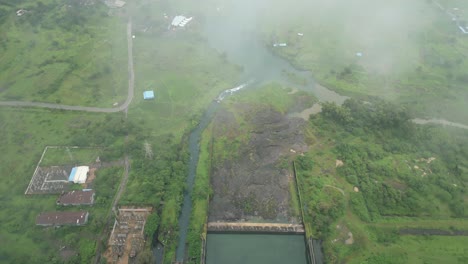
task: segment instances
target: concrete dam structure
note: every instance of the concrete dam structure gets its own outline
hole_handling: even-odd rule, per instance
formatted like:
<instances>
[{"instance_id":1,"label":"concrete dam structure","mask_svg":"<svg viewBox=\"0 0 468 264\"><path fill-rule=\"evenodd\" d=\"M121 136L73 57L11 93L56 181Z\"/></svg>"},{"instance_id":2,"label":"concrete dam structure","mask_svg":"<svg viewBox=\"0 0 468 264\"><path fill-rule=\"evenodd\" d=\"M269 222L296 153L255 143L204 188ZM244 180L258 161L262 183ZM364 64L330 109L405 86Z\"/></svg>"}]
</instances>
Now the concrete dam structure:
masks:
<instances>
[{"instance_id":1,"label":"concrete dam structure","mask_svg":"<svg viewBox=\"0 0 468 264\"><path fill-rule=\"evenodd\" d=\"M275 223L258 223L236 222L209 222L207 226L207 232L230 232L267 233L276 233L299 234L304 234L305 232L304 226L301 224Z\"/></svg>"}]
</instances>

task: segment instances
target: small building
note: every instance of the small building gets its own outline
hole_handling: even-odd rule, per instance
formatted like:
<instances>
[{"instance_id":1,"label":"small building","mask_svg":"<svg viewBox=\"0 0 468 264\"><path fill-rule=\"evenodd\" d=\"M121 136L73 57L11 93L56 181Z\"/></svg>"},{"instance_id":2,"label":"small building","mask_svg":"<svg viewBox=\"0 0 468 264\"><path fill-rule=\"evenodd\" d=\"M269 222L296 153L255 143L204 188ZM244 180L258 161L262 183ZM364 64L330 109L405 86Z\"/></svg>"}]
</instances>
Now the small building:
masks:
<instances>
[{"instance_id":1,"label":"small building","mask_svg":"<svg viewBox=\"0 0 468 264\"><path fill-rule=\"evenodd\" d=\"M144 100L148 100L153 99L155 98L154 93L154 91L150 90L152 91L144 91L143 96Z\"/></svg>"},{"instance_id":2,"label":"small building","mask_svg":"<svg viewBox=\"0 0 468 264\"><path fill-rule=\"evenodd\" d=\"M94 204L95 192L94 190L86 189L85 190L62 193L57 200L57 205L69 206L78 205L90 205Z\"/></svg>"},{"instance_id":3,"label":"small building","mask_svg":"<svg viewBox=\"0 0 468 264\"><path fill-rule=\"evenodd\" d=\"M86 224L88 220L89 213L85 211L81 211L77 212L44 212L37 216L36 221L36 225L41 226L61 226L68 225L77 226L81 226Z\"/></svg>"},{"instance_id":4,"label":"small building","mask_svg":"<svg viewBox=\"0 0 468 264\"><path fill-rule=\"evenodd\" d=\"M86 182L87 176L89 171L89 167L87 166L80 166L76 167L73 167L68 180L71 182L82 184Z\"/></svg>"},{"instance_id":5,"label":"small building","mask_svg":"<svg viewBox=\"0 0 468 264\"><path fill-rule=\"evenodd\" d=\"M185 27L186 24L190 22L193 18L194 17L190 17L188 18L184 16L180 15L176 16L175 16L171 23L171 25L173 28L178 27Z\"/></svg>"},{"instance_id":6,"label":"small building","mask_svg":"<svg viewBox=\"0 0 468 264\"><path fill-rule=\"evenodd\" d=\"M24 14L28 11L24 9L20 9L16 11L16 15L19 16L25 15Z\"/></svg>"},{"instance_id":7,"label":"small building","mask_svg":"<svg viewBox=\"0 0 468 264\"><path fill-rule=\"evenodd\" d=\"M103 2L110 8L122 8L126 3L125 1L117 0L107 0Z\"/></svg>"},{"instance_id":8,"label":"small building","mask_svg":"<svg viewBox=\"0 0 468 264\"><path fill-rule=\"evenodd\" d=\"M286 47L287 45L287 43L275 43L274 42L273 47Z\"/></svg>"}]
</instances>

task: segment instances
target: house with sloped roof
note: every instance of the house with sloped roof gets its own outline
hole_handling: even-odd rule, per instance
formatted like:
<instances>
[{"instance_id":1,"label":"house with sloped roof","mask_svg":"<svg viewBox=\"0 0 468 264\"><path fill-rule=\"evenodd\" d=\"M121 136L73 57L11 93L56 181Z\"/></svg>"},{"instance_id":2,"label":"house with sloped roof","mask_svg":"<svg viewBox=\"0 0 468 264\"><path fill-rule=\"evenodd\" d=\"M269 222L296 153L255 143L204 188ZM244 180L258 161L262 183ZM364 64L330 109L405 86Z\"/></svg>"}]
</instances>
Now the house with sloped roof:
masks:
<instances>
[{"instance_id":1,"label":"house with sloped roof","mask_svg":"<svg viewBox=\"0 0 468 264\"><path fill-rule=\"evenodd\" d=\"M77 226L81 226L86 224L88 220L89 213L86 211L80 211L76 212L44 212L37 216L36 221L36 225L41 226L62 226L66 225Z\"/></svg>"}]
</instances>

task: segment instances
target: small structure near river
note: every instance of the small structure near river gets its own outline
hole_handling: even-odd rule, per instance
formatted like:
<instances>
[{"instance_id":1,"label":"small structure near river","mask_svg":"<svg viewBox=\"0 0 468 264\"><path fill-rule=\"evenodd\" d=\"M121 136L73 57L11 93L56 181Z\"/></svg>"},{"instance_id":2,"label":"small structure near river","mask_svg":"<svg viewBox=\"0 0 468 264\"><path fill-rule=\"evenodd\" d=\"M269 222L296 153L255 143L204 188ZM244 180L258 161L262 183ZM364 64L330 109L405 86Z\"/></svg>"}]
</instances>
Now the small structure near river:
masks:
<instances>
[{"instance_id":1,"label":"small structure near river","mask_svg":"<svg viewBox=\"0 0 468 264\"><path fill-rule=\"evenodd\" d=\"M108 263L128 263L130 258L135 258L143 248L145 243L144 233L143 233L147 218L152 211L152 207L139 208L123 207L118 209L118 216L115 222L109 239L108 248L105 254Z\"/></svg>"}]
</instances>

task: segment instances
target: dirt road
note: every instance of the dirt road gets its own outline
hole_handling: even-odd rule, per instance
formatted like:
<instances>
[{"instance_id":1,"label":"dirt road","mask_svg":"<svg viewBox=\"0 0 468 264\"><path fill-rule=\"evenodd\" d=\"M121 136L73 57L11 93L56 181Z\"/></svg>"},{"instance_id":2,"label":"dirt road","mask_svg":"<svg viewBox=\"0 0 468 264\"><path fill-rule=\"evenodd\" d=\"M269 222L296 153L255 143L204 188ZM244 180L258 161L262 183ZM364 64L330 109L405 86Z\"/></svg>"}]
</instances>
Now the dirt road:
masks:
<instances>
[{"instance_id":1,"label":"dirt road","mask_svg":"<svg viewBox=\"0 0 468 264\"><path fill-rule=\"evenodd\" d=\"M134 72L133 57L132 26L132 22L130 18L127 24L127 34L128 56L128 73L129 77L128 92L127 98L123 104L114 108L89 107L85 106L75 106L59 104L38 102L14 101L0 101L0 106L21 107L36 107L54 109L74 111L98 112L105 113L111 113L123 111L126 111L133 99L134 93Z\"/></svg>"},{"instance_id":2,"label":"dirt road","mask_svg":"<svg viewBox=\"0 0 468 264\"><path fill-rule=\"evenodd\" d=\"M126 188L126 185L128 181L129 171L130 164L129 161L129 157L127 156L125 156L125 162L124 160L125 166L125 170L122 178L117 192L114 198L112 205L112 209L114 212L122 194Z\"/></svg>"}]
</instances>

